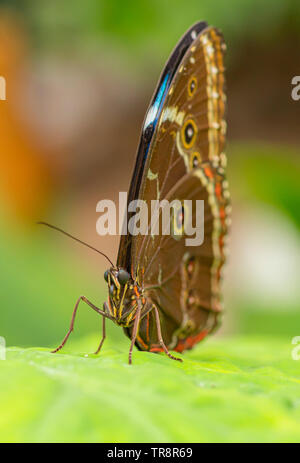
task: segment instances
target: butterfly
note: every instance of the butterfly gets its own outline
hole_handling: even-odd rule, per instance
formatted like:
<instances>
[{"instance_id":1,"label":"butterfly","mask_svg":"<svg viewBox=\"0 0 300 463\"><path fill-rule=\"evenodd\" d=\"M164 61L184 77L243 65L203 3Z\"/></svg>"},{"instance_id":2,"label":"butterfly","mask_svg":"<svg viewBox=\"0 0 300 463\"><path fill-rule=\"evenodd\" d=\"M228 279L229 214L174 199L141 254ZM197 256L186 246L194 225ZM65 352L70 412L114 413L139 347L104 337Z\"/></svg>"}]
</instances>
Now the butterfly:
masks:
<instances>
[{"instance_id":1,"label":"butterfly","mask_svg":"<svg viewBox=\"0 0 300 463\"><path fill-rule=\"evenodd\" d=\"M80 301L83 301L103 317L103 329L102 338L96 353L100 351L106 336L105 327L106 319L110 319L123 328L126 335L130 338L129 363L132 363L132 353L134 345L140 350L152 352L165 352L171 359L182 361L169 350L180 352L191 348L217 327L222 310L221 285L221 275L226 256L227 238L230 219L230 201L227 181L225 175L226 162L225 147L226 124L225 120L224 61L225 43L222 35L216 28L208 26L206 22L198 22L187 31L173 51L163 70L145 117L127 202L141 198L149 205L152 199L172 201L176 199L182 202L187 199L194 203L198 200L204 200L204 239L201 246L187 246L185 240L185 215L190 213L195 221L195 210L186 211L183 207L173 212L171 228L179 229L180 233L165 235L160 227L158 234L121 235L116 266L108 259L111 267L103 274L108 287L108 299L100 309L83 296L79 298L75 307L70 328L63 341L53 352L61 350L73 329L76 314Z\"/></svg>"}]
</instances>

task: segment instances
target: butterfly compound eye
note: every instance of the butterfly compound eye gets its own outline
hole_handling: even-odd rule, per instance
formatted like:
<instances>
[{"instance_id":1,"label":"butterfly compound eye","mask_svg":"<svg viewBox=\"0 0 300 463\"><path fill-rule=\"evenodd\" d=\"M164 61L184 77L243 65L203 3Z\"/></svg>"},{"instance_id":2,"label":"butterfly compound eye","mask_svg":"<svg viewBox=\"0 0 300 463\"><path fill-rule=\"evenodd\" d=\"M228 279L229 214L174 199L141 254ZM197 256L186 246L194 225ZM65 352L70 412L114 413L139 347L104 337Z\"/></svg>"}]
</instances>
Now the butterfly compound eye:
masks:
<instances>
[{"instance_id":1,"label":"butterfly compound eye","mask_svg":"<svg viewBox=\"0 0 300 463\"><path fill-rule=\"evenodd\" d=\"M121 285L125 285L128 281L130 278L130 276L128 272L122 269L121 268L118 272L118 280Z\"/></svg>"},{"instance_id":2,"label":"butterfly compound eye","mask_svg":"<svg viewBox=\"0 0 300 463\"><path fill-rule=\"evenodd\" d=\"M108 281L108 271L107 269L104 273L104 278L107 283Z\"/></svg>"}]
</instances>

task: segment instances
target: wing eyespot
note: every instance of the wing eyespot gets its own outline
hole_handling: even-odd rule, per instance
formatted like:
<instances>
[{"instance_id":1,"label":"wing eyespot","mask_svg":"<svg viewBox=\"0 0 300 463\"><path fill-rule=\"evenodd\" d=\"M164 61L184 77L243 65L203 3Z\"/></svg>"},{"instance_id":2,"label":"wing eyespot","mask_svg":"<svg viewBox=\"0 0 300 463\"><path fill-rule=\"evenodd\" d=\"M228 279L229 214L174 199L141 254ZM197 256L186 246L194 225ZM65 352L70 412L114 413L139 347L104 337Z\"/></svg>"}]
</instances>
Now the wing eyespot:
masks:
<instances>
[{"instance_id":1,"label":"wing eyespot","mask_svg":"<svg viewBox=\"0 0 300 463\"><path fill-rule=\"evenodd\" d=\"M184 229L184 225L187 223L190 216L190 212L188 206L183 202L181 202L179 207L174 207L172 215L171 226L171 231L172 235L175 240L178 240L182 238L185 232Z\"/></svg>"},{"instance_id":2,"label":"wing eyespot","mask_svg":"<svg viewBox=\"0 0 300 463\"><path fill-rule=\"evenodd\" d=\"M188 278L190 279L193 275L195 271L196 262L195 262L196 260L194 256L192 256L187 259L185 263L186 271Z\"/></svg>"},{"instance_id":3,"label":"wing eyespot","mask_svg":"<svg viewBox=\"0 0 300 463\"><path fill-rule=\"evenodd\" d=\"M201 156L199 152L193 152L190 158L190 168L191 170L195 169L199 167L202 161L202 160Z\"/></svg>"},{"instance_id":4,"label":"wing eyespot","mask_svg":"<svg viewBox=\"0 0 300 463\"><path fill-rule=\"evenodd\" d=\"M187 91L188 89L188 94L189 98L192 98L196 92L198 83L197 82L197 78L195 76L191 76L191 77L188 82Z\"/></svg>"},{"instance_id":5,"label":"wing eyespot","mask_svg":"<svg viewBox=\"0 0 300 463\"><path fill-rule=\"evenodd\" d=\"M193 119L189 118L185 122L181 130L181 138L184 148L189 149L194 145L197 135L198 130L196 125Z\"/></svg>"}]
</instances>

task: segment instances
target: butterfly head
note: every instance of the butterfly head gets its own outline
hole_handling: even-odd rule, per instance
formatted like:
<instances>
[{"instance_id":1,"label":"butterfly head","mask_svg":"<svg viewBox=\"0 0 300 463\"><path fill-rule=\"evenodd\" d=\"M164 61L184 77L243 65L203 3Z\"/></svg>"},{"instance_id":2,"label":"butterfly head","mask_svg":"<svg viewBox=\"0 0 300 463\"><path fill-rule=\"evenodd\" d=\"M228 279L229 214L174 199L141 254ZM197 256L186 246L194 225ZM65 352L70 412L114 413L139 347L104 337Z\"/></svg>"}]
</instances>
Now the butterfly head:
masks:
<instances>
[{"instance_id":1,"label":"butterfly head","mask_svg":"<svg viewBox=\"0 0 300 463\"><path fill-rule=\"evenodd\" d=\"M121 268L116 268L112 267L104 273L104 278L108 285L108 308L110 315L118 325L126 327L132 325L137 308L137 300L138 294L136 290L136 284L129 273L125 270Z\"/></svg>"}]
</instances>

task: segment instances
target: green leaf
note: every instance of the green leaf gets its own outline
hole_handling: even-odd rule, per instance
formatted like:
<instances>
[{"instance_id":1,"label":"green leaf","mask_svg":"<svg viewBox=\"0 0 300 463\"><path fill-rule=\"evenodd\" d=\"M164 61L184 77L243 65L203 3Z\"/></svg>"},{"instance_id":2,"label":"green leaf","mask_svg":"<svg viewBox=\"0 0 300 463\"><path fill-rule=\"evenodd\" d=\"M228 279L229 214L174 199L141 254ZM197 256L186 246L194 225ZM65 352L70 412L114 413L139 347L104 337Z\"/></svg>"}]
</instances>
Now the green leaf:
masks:
<instances>
[{"instance_id":1,"label":"green leaf","mask_svg":"<svg viewBox=\"0 0 300 463\"><path fill-rule=\"evenodd\" d=\"M244 442L300 442L300 363L291 358L292 347L291 340L240 338L217 339L211 338L184 355L182 364L172 361L165 356L135 351L132 366L127 365L128 343L126 339L116 348L108 340L99 356L83 354L87 346L97 347L98 338L92 338L73 344L55 356L44 349L31 349L11 348L7 349L7 361L0 361L0 431L1 441L33 442Z\"/></svg>"}]
</instances>

